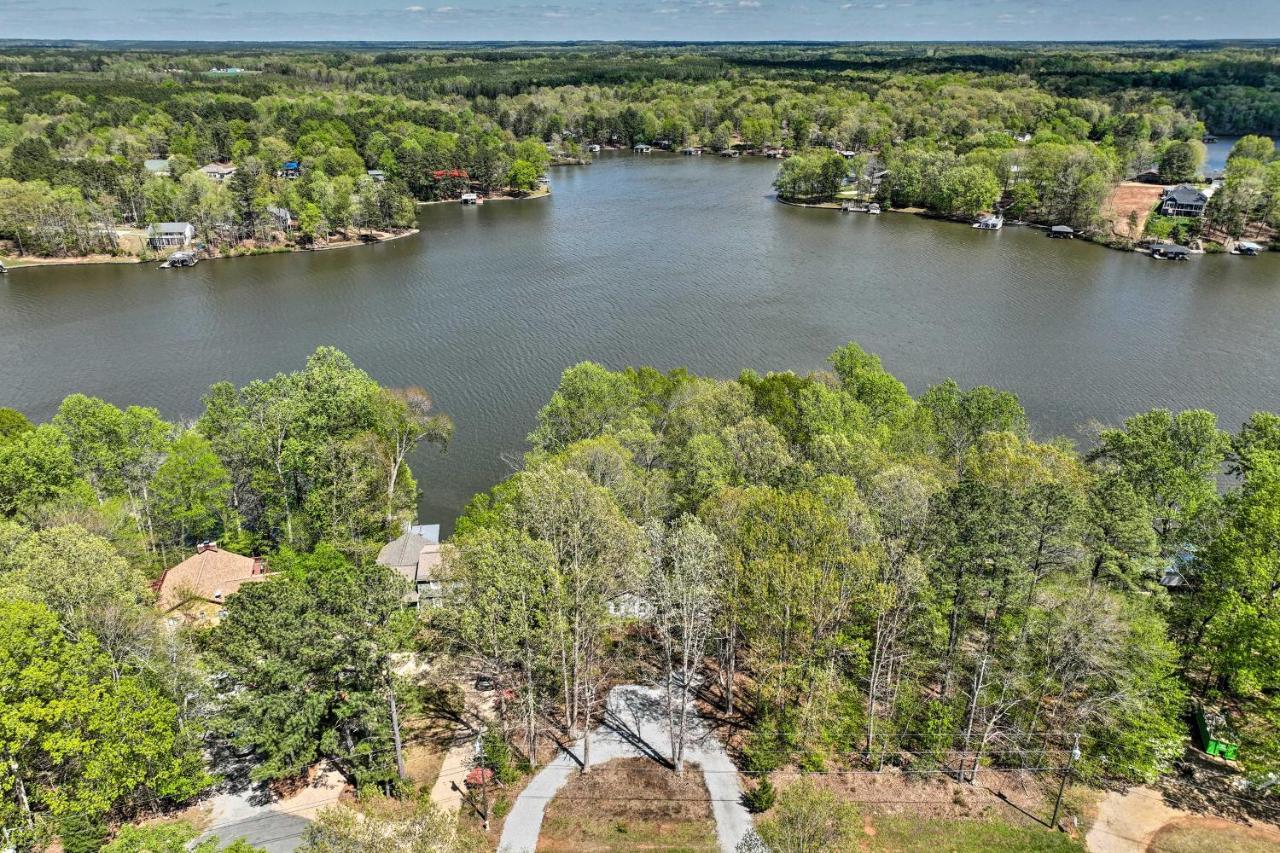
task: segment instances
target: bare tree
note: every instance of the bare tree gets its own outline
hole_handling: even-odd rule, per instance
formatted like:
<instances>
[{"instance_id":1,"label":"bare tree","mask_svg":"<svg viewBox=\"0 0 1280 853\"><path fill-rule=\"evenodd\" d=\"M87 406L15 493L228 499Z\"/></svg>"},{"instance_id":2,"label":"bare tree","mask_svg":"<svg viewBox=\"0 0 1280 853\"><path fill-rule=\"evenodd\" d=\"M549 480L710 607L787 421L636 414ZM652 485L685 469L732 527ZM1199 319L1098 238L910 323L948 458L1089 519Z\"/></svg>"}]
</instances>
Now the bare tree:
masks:
<instances>
[{"instance_id":1,"label":"bare tree","mask_svg":"<svg viewBox=\"0 0 1280 853\"><path fill-rule=\"evenodd\" d=\"M656 524L650 528L650 588L653 592L654 618L664 652L667 705L671 737L671 759L678 773L683 773L690 699L718 614L717 586L725 565L724 555L714 534L695 517L686 515L667 530Z\"/></svg>"}]
</instances>

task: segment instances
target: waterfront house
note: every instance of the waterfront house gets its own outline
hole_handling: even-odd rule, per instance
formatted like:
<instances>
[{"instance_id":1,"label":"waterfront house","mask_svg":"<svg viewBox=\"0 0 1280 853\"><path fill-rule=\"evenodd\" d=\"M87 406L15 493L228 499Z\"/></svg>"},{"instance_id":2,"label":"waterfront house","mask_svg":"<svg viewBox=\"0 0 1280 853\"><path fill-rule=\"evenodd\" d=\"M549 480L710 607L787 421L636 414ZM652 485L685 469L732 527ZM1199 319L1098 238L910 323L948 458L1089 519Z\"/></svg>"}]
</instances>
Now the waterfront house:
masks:
<instances>
[{"instance_id":1,"label":"waterfront house","mask_svg":"<svg viewBox=\"0 0 1280 853\"><path fill-rule=\"evenodd\" d=\"M374 181L380 183L386 181L386 174L384 170L367 170L366 175Z\"/></svg>"},{"instance_id":2,"label":"waterfront house","mask_svg":"<svg viewBox=\"0 0 1280 853\"><path fill-rule=\"evenodd\" d=\"M1074 238L1075 234L1074 230L1070 226L1062 225L1055 225L1050 228L1049 232L1049 236L1053 238L1068 239Z\"/></svg>"},{"instance_id":3,"label":"waterfront house","mask_svg":"<svg viewBox=\"0 0 1280 853\"><path fill-rule=\"evenodd\" d=\"M637 143L633 148L634 153L646 154L650 153L654 149L650 145L642 143Z\"/></svg>"},{"instance_id":4,"label":"waterfront house","mask_svg":"<svg viewBox=\"0 0 1280 853\"><path fill-rule=\"evenodd\" d=\"M1196 217L1202 217L1211 194L1186 184L1182 184L1165 191L1161 198L1159 208L1161 214L1167 216Z\"/></svg>"},{"instance_id":5,"label":"waterfront house","mask_svg":"<svg viewBox=\"0 0 1280 853\"><path fill-rule=\"evenodd\" d=\"M266 210L268 216L275 228L287 231L291 227L293 220L291 212L286 208L274 206L268 206Z\"/></svg>"},{"instance_id":6,"label":"waterfront house","mask_svg":"<svg viewBox=\"0 0 1280 853\"><path fill-rule=\"evenodd\" d=\"M220 549L216 541L197 544L195 554L167 570L154 585L157 595L157 608L161 613L170 615L171 625L183 620L194 623L214 624L223 616L226 599L247 583L265 580L268 573L266 558L248 557Z\"/></svg>"},{"instance_id":7,"label":"waterfront house","mask_svg":"<svg viewBox=\"0 0 1280 853\"><path fill-rule=\"evenodd\" d=\"M377 558L379 564L392 568L408 582L409 589L404 598L405 603L417 608L441 606L443 596L438 569L442 562L441 545L439 541L440 526L436 524L408 526L402 535L383 546Z\"/></svg>"},{"instance_id":8,"label":"waterfront house","mask_svg":"<svg viewBox=\"0 0 1280 853\"><path fill-rule=\"evenodd\" d=\"M692 146L681 148L680 153L686 156L700 156L703 152L702 147Z\"/></svg>"},{"instance_id":9,"label":"waterfront house","mask_svg":"<svg viewBox=\"0 0 1280 853\"><path fill-rule=\"evenodd\" d=\"M190 245L194 238L195 232L194 226L185 222L152 223L147 229L147 243L150 248L157 249L177 247L181 248Z\"/></svg>"},{"instance_id":10,"label":"waterfront house","mask_svg":"<svg viewBox=\"0 0 1280 853\"><path fill-rule=\"evenodd\" d=\"M284 179L295 179L301 176L302 171L300 162L296 160L283 162L280 174Z\"/></svg>"},{"instance_id":11,"label":"waterfront house","mask_svg":"<svg viewBox=\"0 0 1280 853\"><path fill-rule=\"evenodd\" d=\"M171 176L171 167L168 159L148 159L144 161L144 169L149 175L153 175L167 177Z\"/></svg>"}]
</instances>

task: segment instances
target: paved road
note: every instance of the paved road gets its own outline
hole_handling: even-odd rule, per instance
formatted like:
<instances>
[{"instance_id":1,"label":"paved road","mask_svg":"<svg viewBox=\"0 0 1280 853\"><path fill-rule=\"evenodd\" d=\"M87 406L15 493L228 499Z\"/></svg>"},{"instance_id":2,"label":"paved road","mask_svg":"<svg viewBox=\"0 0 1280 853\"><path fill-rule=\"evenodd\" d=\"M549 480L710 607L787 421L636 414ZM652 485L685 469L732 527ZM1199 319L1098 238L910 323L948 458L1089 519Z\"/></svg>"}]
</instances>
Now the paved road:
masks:
<instances>
[{"instance_id":1,"label":"paved road","mask_svg":"<svg viewBox=\"0 0 1280 853\"><path fill-rule=\"evenodd\" d=\"M607 699L605 724L592 733L591 766L624 757L648 757L665 762L670 752L670 729L666 713L664 691L660 688L627 685L614 688ZM686 762L701 765L712 804L721 851L731 853L752 827L750 816L739 800L742 793L735 768L719 742L698 718L692 725L686 751ZM584 742L580 740L544 768L521 793L506 819L499 849L505 853L533 853L536 848L546 805L580 767Z\"/></svg>"},{"instance_id":2,"label":"paved road","mask_svg":"<svg viewBox=\"0 0 1280 853\"><path fill-rule=\"evenodd\" d=\"M297 793L283 800L274 799L265 786L241 782L229 784L211 800L210 826L200 839L216 836L224 846L240 838L271 853L292 853L302 842L307 826L319 810L337 801L345 783L340 774L330 769L318 773L312 783Z\"/></svg>"}]
</instances>

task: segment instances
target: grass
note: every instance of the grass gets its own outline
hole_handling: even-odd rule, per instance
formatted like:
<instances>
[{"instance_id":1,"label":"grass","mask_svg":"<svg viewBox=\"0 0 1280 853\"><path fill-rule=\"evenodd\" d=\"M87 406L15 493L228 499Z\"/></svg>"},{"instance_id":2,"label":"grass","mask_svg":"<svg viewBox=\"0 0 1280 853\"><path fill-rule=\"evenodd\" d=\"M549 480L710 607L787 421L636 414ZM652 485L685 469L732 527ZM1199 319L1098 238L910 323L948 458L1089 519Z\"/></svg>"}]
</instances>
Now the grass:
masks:
<instances>
[{"instance_id":1,"label":"grass","mask_svg":"<svg viewBox=\"0 0 1280 853\"><path fill-rule=\"evenodd\" d=\"M544 820L537 851L619 851L643 850L670 853L712 853L719 850L712 824L676 823L638 819L560 816Z\"/></svg>"},{"instance_id":2,"label":"grass","mask_svg":"<svg viewBox=\"0 0 1280 853\"><path fill-rule=\"evenodd\" d=\"M690 766L683 779L647 759L617 759L571 780L548 806L539 840L538 851L681 851L687 853L711 853L718 850L709 798L698 767Z\"/></svg>"},{"instance_id":3,"label":"grass","mask_svg":"<svg viewBox=\"0 0 1280 853\"><path fill-rule=\"evenodd\" d=\"M900 851L928 851L932 853L984 853L997 850L1003 853L1079 853L1085 849L1081 843L1061 833L1036 826L1017 826L995 819L924 818L910 816L872 817L867 824L875 832L865 834L866 850L878 853L896 853Z\"/></svg>"}]
</instances>

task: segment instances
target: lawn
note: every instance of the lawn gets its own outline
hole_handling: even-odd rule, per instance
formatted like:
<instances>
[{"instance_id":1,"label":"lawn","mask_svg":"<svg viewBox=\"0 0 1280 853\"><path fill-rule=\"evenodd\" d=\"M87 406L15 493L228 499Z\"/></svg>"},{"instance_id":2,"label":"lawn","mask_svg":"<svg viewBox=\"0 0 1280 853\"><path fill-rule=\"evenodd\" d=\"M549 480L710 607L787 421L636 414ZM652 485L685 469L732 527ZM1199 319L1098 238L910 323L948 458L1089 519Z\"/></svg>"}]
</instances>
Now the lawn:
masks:
<instances>
[{"instance_id":1,"label":"lawn","mask_svg":"<svg viewBox=\"0 0 1280 853\"><path fill-rule=\"evenodd\" d=\"M699 767L689 766L683 779L647 759L617 759L571 780L547 807L537 850L541 851L686 851L690 853L711 853L718 850L708 794Z\"/></svg>"},{"instance_id":2,"label":"lawn","mask_svg":"<svg viewBox=\"0 0 1280 853\"><path fill-rule=\"evenodd\" d=\"M1039 826L1017 826L995 819L924 818L899 815L870 817L865 822L865 850L886 853L902 851L928 851L936 853L984 853L997 850L1006 853L1079 853L1085 849L1082 844L1059 832L1054 832Z\"/></svg>"}]
</instances>

